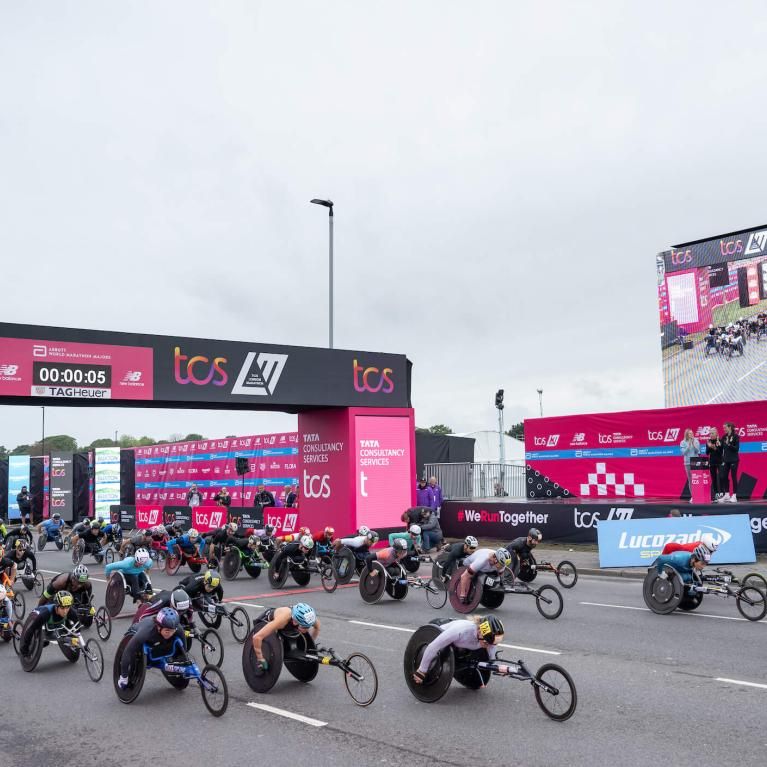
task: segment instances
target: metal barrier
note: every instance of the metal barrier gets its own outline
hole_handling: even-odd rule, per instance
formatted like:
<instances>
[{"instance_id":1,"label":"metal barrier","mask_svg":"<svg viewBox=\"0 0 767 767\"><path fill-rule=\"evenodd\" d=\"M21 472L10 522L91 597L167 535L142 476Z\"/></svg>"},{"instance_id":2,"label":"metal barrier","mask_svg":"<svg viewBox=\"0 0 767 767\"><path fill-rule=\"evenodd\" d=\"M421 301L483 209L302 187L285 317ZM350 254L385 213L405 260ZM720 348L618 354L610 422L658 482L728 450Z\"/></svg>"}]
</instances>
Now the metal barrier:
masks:
<instances>
[{"instance_id":1,"label":"metal barrier","mask_svg":"<svg viewBox=\"0 0 767 767\"><path fill-rule=\"evenodd\" d=\"M462 499L500 497L525 498L525 465L490 463L438 463L425 465L426 477L435 476L442 489L444 499Z\"/></svg>"}]
</instances>

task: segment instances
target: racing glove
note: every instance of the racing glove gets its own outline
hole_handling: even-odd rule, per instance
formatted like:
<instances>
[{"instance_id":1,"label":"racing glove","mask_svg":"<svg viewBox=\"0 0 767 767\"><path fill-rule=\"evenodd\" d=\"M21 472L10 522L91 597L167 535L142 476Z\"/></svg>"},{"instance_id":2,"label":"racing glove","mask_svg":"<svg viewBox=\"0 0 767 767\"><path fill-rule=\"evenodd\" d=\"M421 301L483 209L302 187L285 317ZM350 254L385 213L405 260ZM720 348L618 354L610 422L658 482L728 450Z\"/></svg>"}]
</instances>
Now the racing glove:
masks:
<instances>
[{"instance_id":1,"label":"racing glove","mask_svg":"<svg viewBox=\"0 0 767 767\"><path fill-rule=\"evenodd\" d=\"M123 689L127 688L128 684L128 677L122 676L120 676L118 680L118 688Z\"/></svg>"},{"instance_id":2,"label":"racing glove","mask_svg":"<svg viewBox=\"0 0 767 767\"><path fill-rule=\"evenodd\" d=\"M268 662L266 659L260 659L259 661L258 659L256 664L258 669L262 671L266 671L269 667Z\"/></svg>"}]
</instances>

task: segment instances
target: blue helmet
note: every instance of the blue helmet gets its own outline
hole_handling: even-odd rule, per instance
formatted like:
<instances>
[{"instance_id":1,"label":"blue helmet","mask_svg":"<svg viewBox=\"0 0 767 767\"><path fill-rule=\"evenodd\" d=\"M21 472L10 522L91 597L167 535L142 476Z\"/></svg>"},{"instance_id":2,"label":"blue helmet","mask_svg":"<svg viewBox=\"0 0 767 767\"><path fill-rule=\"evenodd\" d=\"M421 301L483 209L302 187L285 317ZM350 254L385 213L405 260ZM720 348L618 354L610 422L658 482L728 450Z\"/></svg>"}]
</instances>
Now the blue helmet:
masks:
<instances>
[{"instance_id":1,"label":"blue helmet","mask_svg":"<svg viewBox=\"0 0 767 767\"><path fill-rule=\"evenodd\" d=\"M156 617L156 622L159 628L176 629L179 625L179 617L178 613L175 609L168 607L163 607L158 613Z\"/></svg>"},{"instance_id":2,"label":"blue helmet","mask_svg":"<svg viewBox=\"0 0 767 767\"><path fill-rule=\"evenodd\" d=\"M309 605L305 603L298 603L292 607L292 618L301 628L311 628L316 622L316 614L314 609Z\"/></svg>"}]
</instances>

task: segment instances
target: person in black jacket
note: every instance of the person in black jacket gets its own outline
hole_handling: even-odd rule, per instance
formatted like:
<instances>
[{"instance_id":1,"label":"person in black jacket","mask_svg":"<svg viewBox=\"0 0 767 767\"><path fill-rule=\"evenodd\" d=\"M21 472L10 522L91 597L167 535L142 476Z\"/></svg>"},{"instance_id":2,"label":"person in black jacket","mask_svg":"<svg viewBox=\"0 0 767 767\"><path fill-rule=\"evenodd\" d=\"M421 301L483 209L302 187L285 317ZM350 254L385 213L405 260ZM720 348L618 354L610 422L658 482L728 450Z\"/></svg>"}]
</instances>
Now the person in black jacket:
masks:
<instances>
[{"instance_id":1,"label":"person in black jacket","mask_svg":"<svg viewBox=\"0 0 767 767\"><path fill-rule=\"evenodd\" d=\"M275 507L275 500L273 495L264 488L266 487L262 484L258 486L258 492L254 499L254 506L269 507Z\"/></svg>"},{"instance_id":2,"label":"person in black jacket","mask_svg":"<svg viewBox=\"0 0 767 767\"><path fill-rule=\"evenodd\" d=\"M739 458L739 437L732 422L728 422L724 424L725 435L722 440L722 463L720 480L721 484L720 488L723 494L719 502L737 502L737 474ZM732 495L729 494L729 479L730 475L732 479Z\"/></svg>"},{"instance_id":3,"label":"person in black jacket","mask_svg":"<svg viewBox=\"0 0 767 767\"><path fill-rule=\"evenodd\" d=\"M16 495L16 500L20 513L22 522L30 522L31 518L31 497L26 486L22 486L21 491Z\"/></svg>"},{"instance_id":4,"label":"person in black jacket","mask_svg":"<svg viewBox=\"0 0 767 767\"><path fill-rule=\"evenodd\" d=\"M722 457L723 447L716 427L711 427L706 447L709 458L709 468L711 480L711 500L717 503L722 494L720 487L720 477L722 462Z\"/></svg>"}]
</instances>

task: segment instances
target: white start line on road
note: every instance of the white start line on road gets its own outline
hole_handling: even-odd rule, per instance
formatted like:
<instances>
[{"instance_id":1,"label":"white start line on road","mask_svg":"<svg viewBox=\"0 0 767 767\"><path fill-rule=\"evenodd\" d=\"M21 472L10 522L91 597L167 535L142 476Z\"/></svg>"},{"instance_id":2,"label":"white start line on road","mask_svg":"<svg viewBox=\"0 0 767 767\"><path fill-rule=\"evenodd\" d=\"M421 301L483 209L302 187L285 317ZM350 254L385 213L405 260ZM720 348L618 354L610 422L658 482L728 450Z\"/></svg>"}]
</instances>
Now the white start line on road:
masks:
<instances>
[{"instance_id":1,"label":"white start line on road","mask_svg":"<svg viewBox=\"0 0 767 767\"><path fill-rule=\"evenodd\" d=\"M326 727L328 723L323 721L282 709L265 704L249 702L246 705L253 708L290 719L315 727Z\"/></svg>"},{"instance_id":2,"label":"white start line on road","mask_svg":"<svg viewBox=\"0 0 767 767\"><path fill-rule=\"evenodd\" d=\"M732 616L725 616L693 612L677 612L676 615L700 618L707 618L720 620L739 621L752 623L755 621L749 621L745 618ZM579 602L579 605L629 610L651 612L647 607L630 606L604 603L584 602ZM758 624L765 625L762 621L757 621Z\"/></svg>"},{"instance_id":3,"label":"white start line on road","mask_svg":"<svg viewBox=\"0 0 767 767\"><path fill-rule=\"evenodd\" d=\"M414 633L414 629L407 628L355 620L349 620L348 622L353 624L371 627L410 633ZM559 651L555 651L516 645L502 643L497 646L508 649L513 649L537 653L557 656L563 654Z\"/></svg>"},{"instance_id":4,"label":"white start line on road","mask_svg":"<svg viewBox=\"0 0 767 767\"><path fill-rule=\"evenodd\" d=\"M715 681L731 684L763 689L767 690L767 684L750 682L748 681L738 680L727 678L715 678Z\"/></svg>"}]
</instances>

